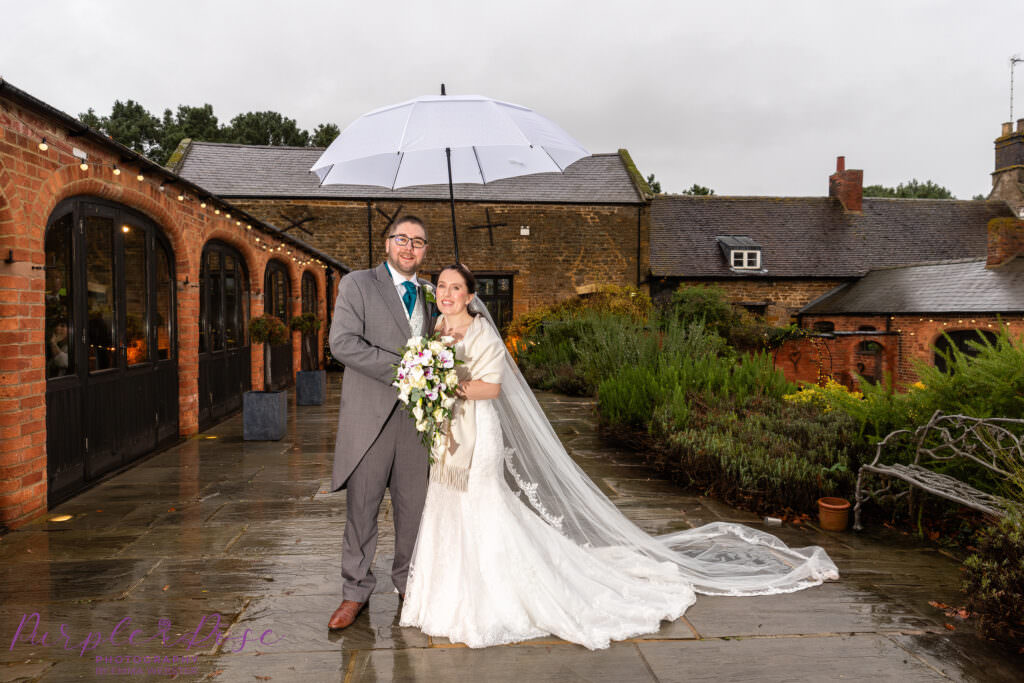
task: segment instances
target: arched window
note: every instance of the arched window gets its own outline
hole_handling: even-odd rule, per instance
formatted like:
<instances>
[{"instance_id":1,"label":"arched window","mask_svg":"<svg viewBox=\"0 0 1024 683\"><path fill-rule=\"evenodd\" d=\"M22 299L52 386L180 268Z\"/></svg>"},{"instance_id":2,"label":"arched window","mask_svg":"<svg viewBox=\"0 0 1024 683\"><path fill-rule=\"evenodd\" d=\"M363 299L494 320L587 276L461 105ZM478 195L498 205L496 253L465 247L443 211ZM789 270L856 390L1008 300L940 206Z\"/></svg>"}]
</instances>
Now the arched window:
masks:
<instances>
[{"instance_id":1,"label":"arched window","mask_svg":"<svg viewBox=\"0 0 1024 683\"><path fill-rule=\"evenodd\" d=\"M938 339L935 344L934 364L941 371L946 372L948 368L946 357L951 355L953 347L969 357L978 356L979 350L970 342L995 344L998 336L990 330L958 330L949 332Z\"/></svg>"},{"instance_id":2,"label":"arched window","mask_svg":"<svg viewBox=\"0 0 1024 683\"><path fill-rule=\"evenodd\" d=\"M200 264L199 303L199 425L204 429L241 407L242 395L250 386L250 358L247 331L249 316L249 301L248 272L241 254L228 244L212 240L204 248Z\"/></svg>"},{"instance_id":3,"label":"arched window","mask_svg":"<svg viewBox=\"0 0 1024 683\"><path fill-rule=\"evenodd\" d=\"M264 282L264 304L266 313L273 314L287 325L290 321L291 315L290 297L291 293L291 284L286 266L281 261L271 260L267 264ZM293 362L292 355L291 334L284 344L269 347L269 351L272 355L271 362L271 390L281 389L291 384L293 379L292 366Z\"/></svg>"},{"instance_id":4,"label":"arched window","mask_svg":"<svg viewBox=\"0 0 1024 683\"><path fill-rule=\"evenodd\" d=\"M47 386L47 462L51 505L88 487L93 481L178 437L178 405L175 262L169 240L150 218L125 206L92 197L75 197L61 202L51 214L44 239L45 279L45 315L43 349Z\"/></svg>"},{"instance_id":5,"label":"arched window","mask_svg":"<svg viewBox=\"0 0 1024 683\"><path fill-rule=\"evenodd\" d=\"M303 272L301 283L302 305L302 314L311 313L317 316L319 312L316 278L310 271ZM308 371L319 365L315 361L315 357L309 357L313 354L319 355L315 345L318 337L317 331L303 337L302 346L301 369Z\"/></svg>"}]
</instances>

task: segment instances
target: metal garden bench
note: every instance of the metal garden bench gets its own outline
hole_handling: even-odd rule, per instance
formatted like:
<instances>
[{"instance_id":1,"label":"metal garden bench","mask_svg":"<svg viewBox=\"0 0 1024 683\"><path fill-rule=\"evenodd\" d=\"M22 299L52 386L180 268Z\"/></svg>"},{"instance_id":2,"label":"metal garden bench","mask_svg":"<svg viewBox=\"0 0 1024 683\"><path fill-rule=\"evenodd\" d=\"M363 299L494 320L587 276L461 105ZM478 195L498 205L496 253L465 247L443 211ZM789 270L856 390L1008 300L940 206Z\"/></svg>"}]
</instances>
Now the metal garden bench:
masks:
<instances>
[{"instance_id":1,"label":"metal garden bench","mask_svg":"<svg viewBox=\"0 0 1024 683\"><path fill-rule=\"evenodd\" d=\"M1016 504L1006 498L981 491L953 477L924 467L961 460L973 462L999 477L1009 479L1013 468L1019 473L1024 467L1024 420L1005 418L977 418L961 415L946 415L937 410L928 422L914 430L896 430L887 435L877 446L875 458L859 470L855 494L854 529L861 530L861 507L869 499L883 499L897 500L907 495L914 487L994 517L1004 517ZM883 458L887 447L908 440L914 444L914 458L911 464L896 463L886 464ZM869 476L879 479L878 488L869 490L866 483Z\"/></svg>"}]
</instances>

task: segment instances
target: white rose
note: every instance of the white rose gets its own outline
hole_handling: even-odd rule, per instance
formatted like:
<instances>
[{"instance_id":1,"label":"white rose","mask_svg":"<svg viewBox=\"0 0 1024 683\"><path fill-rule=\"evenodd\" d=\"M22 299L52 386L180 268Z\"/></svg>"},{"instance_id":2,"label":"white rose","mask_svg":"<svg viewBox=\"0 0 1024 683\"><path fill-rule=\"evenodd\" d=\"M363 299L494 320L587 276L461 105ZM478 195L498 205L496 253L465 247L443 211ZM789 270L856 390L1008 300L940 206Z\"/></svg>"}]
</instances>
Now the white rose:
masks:
<instances>
[{"instance_id":1,"label":"white rose","mask_svg":"<svg viewBox=\"0 0 1024 683\"><path fill-rule=\"evenodd\" d=\"M455 387L458 383L458 378L457 373L453 369L445 374L445 383L450 387Z\"/></svg>"},{"instance_id":2,"label":"white rose","mask_svg":"<svg viewBox=\"0 0 1024 683\"><path fill-rule=\"evenodd\" d=\"M444 418L444 414L442 408L436 408L433 413L433 417L435 422L440 423Z\"/></svg>"},{"instance_id":3,"label":"white rose","mask_svg":"<svg viewBox=\"0 0 1024 683\"><path fill-rule=\"evenodd\" d=\"M420 377L412 382L412 386L417 389L421 389L425 390L427 387L427 381L424 377L420 376Z\"/></svg>"},{"instance_id":4,"label":"white rose","mask_svg":"<svg viewBox=\"0 0 1024 683\"><path fill-rule=\"evenodd\" d=\"M430 343L428 347L433 354L439 354L445 349L444 345L440 342L435 340Z\"/></svg>"},{"instance_id":5,"label":"white rose","mask_svg":"<svg viewBox=\"0 0 1024 683\"><path fill-rule=\"evenodd\" d=\"M429 422L421 420L417 422L416 427L417 431L422 432L426 431L429 427Z\"/></svg>"},{"instance_id":6,"label":"white rose","mask_svg":"<svg viewBox=\"0 0 1024 683\"><path fill-rule=\"evenodd\" d=\"M456 398L452 397L445 397L442 401L442 406L446 409L450 409L456 402Z\"/></svg>"}]
</instances>

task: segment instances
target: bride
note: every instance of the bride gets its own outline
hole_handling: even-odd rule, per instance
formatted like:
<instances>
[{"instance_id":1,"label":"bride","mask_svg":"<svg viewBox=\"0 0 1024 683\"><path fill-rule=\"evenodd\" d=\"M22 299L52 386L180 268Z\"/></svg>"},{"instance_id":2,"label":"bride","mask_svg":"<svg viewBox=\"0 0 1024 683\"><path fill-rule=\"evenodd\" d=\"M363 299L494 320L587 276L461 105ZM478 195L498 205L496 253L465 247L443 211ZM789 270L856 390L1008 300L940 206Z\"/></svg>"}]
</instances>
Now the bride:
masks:
<instances>
[{"instance_id":1,"label":"bride","mask_svg":"<svg viewBox=\"0 0 1024 683\"><path fill-rule=\"evenodd\" d=\"M475 298L475 277L463 264L456 264L441 271L435 293L441 316L434 330L455 337L461 400L456 405L445 444L433 452L434 462L399 623L478 648L551 635L595 649L608 647L610 642L657 631L662 621L678 619L695 600L697 594L744 596L792 592L838 578L837 568L821 548L790 549L773 536L742 525L718 523L658 537L649 536L620 513L567 454L511 358L484 307Z\"/></svg>"}]
</instances>

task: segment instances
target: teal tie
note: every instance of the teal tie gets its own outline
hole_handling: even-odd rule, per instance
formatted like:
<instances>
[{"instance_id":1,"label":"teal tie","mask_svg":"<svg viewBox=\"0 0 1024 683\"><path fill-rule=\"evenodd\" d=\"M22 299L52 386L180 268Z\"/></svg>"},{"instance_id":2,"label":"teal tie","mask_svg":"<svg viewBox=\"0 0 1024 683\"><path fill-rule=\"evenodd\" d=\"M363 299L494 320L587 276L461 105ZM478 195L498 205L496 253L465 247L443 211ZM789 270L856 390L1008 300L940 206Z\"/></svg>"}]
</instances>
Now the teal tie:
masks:
<instances>
[{"instance_id":1,"label":"teal tie","mask_svg":"<svg viewBox=\"0 0 1024 683\"><path fill-rule=\"evenodd\" d=\"M411 317L416 300L416 287L413 283L406 281L402 283L406 290L402 297L404 303L408 314Z\"/></svg>"}]
</instances>

